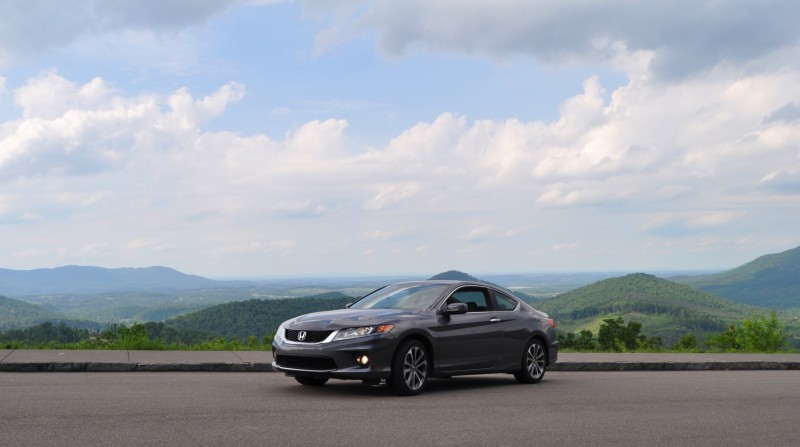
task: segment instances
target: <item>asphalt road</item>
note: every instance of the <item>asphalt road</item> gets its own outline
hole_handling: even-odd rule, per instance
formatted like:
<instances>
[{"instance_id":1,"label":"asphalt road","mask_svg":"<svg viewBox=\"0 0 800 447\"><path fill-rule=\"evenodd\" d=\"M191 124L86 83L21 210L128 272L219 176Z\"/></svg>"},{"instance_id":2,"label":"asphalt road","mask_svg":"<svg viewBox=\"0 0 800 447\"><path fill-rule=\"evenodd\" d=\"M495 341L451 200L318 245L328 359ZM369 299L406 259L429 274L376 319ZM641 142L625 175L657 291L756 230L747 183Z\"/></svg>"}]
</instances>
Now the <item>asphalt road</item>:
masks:
<instances>
[{"instance_id":1,"label":"asphalt road","mask_svg":"<svg viewBox=\"0 0 800 447\"><path fill-rule=\"evenodd\" d=\"M303 387L279 373L0 373L0 446L325 446L329 445L368 446L520 446L524 445L569 446L717 446L798 446L800 438L800 371L577 372L550 372L539 385L520 385L507 375L475 376L433 381L425 393L415 397L395 397L384 387L368 387L355 382L334 381L320 388Z\"/></svg>"}]
</instances>

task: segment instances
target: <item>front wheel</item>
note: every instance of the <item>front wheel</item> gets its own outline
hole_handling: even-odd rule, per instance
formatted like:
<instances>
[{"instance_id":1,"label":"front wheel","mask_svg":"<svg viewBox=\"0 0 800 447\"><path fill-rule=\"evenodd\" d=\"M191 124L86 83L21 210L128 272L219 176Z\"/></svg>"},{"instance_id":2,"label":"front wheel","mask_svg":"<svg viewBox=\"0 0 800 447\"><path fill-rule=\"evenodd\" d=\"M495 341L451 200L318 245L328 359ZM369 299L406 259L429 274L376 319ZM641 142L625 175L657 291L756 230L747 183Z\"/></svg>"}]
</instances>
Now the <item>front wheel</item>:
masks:
<instances>
[{"instance_id":1,"label":"front wheel","mask_svg":"<svg viewBox=\"0 0 800 447\"><path fill-rule=\"evenodd\" d=\"M414 340L409 340L401 345L393 358L390 382L391 387L397 394L409 396L418 394L424 388L427 383L429 371L429 363L426 349L424 345L418 341Z\"/></svg>"},{"instance_id":2,"label":"front wheel","mask_svg":"<svg viewBox=\"0 0 800 447\"><path fill-rule=\"evenodd\" d=\"M522 356L521 369L514 374L516 379L522 383L537 383L541 381L545 375L546 365L546 352L542 343L537 339L532 339L526 346Z\"/></svg>"},{"instance_id":3,"label":"front wheel","mask_svg":"<svg viewBox=\"0 0 800 447\"><path fill-rule=\"evenodd\" d=\"M328 378L315 377L303 376L295 376L296 381L303 385L308 386L321 386L325 384L328 380Z\"/></svg>"}]
</instances>

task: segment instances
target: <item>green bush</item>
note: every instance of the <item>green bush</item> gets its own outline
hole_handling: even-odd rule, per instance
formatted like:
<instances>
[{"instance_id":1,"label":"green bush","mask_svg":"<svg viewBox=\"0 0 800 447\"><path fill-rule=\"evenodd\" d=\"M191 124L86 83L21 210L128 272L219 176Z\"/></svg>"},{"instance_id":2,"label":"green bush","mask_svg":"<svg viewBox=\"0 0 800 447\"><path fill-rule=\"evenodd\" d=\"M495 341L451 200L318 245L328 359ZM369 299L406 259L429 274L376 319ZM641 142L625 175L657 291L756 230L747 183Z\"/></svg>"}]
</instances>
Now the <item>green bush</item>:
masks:
<instances>
[{"instance_id":1,"label":"green bush","mask_svg":"<svg viewBox=\"0 0 800 447\"><path fill-rule=\"evenodd\" d=\"M778 319L776 313L773 309L768 316L762 315L757 315L746 318L739 323L729 326L726 331L716 336L708 337L707 345L712 348L723 351L752 352L774 352L784 347L787 338L784 332L782 323Z\"/></svg>"}]
</instances>

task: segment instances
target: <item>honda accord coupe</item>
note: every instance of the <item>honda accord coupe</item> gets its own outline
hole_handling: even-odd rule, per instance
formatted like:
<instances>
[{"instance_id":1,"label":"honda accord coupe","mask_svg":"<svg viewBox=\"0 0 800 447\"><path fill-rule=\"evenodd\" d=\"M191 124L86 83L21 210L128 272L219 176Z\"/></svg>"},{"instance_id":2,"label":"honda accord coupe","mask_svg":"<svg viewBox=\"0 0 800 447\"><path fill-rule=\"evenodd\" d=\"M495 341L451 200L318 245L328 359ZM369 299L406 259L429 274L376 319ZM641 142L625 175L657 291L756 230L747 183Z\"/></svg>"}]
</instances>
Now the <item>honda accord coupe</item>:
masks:
<instances>
[{"instance_id":1,"label":"honda accord coupe","mask_svg":"<svg viewBox=\"0 0 800 447\"><path fill-rule=\"evenodd\" d=\"M501 288L477 282L427 280L387 285L349 304L346 309L307 314L286 321L279 327L273 342L273 368L295 378L302 385L321 386L331 378L357 380L372 384L385 382L399 395L415 395L424 389L431 378L446 378L457 375L495 373L511 373L520 383L538 383L543 379L547 366L557 361L558 345L553 320Z\"/></svg>"}]
</instances>

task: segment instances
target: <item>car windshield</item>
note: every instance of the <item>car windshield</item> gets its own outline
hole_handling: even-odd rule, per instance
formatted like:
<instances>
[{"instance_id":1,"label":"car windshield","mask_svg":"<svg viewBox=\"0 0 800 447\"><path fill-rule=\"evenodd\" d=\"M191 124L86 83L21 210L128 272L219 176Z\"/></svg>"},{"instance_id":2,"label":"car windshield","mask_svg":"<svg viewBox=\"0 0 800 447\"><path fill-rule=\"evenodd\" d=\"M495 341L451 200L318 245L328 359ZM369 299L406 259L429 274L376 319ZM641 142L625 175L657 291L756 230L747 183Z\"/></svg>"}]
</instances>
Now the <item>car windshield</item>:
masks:
<instances>
[{"instance_id":1,"label":"car windshield","mask_svg":"<svg viewBox=\"0 0 800 447\"><path fill-rule=\"evenodd\" d=\"M430 307L444 292L448 286L436 284L399 284L389 286L376 290L353 304L350 308L355 309L390 309L421 310Z\"/></svg>"}]
</instances>

